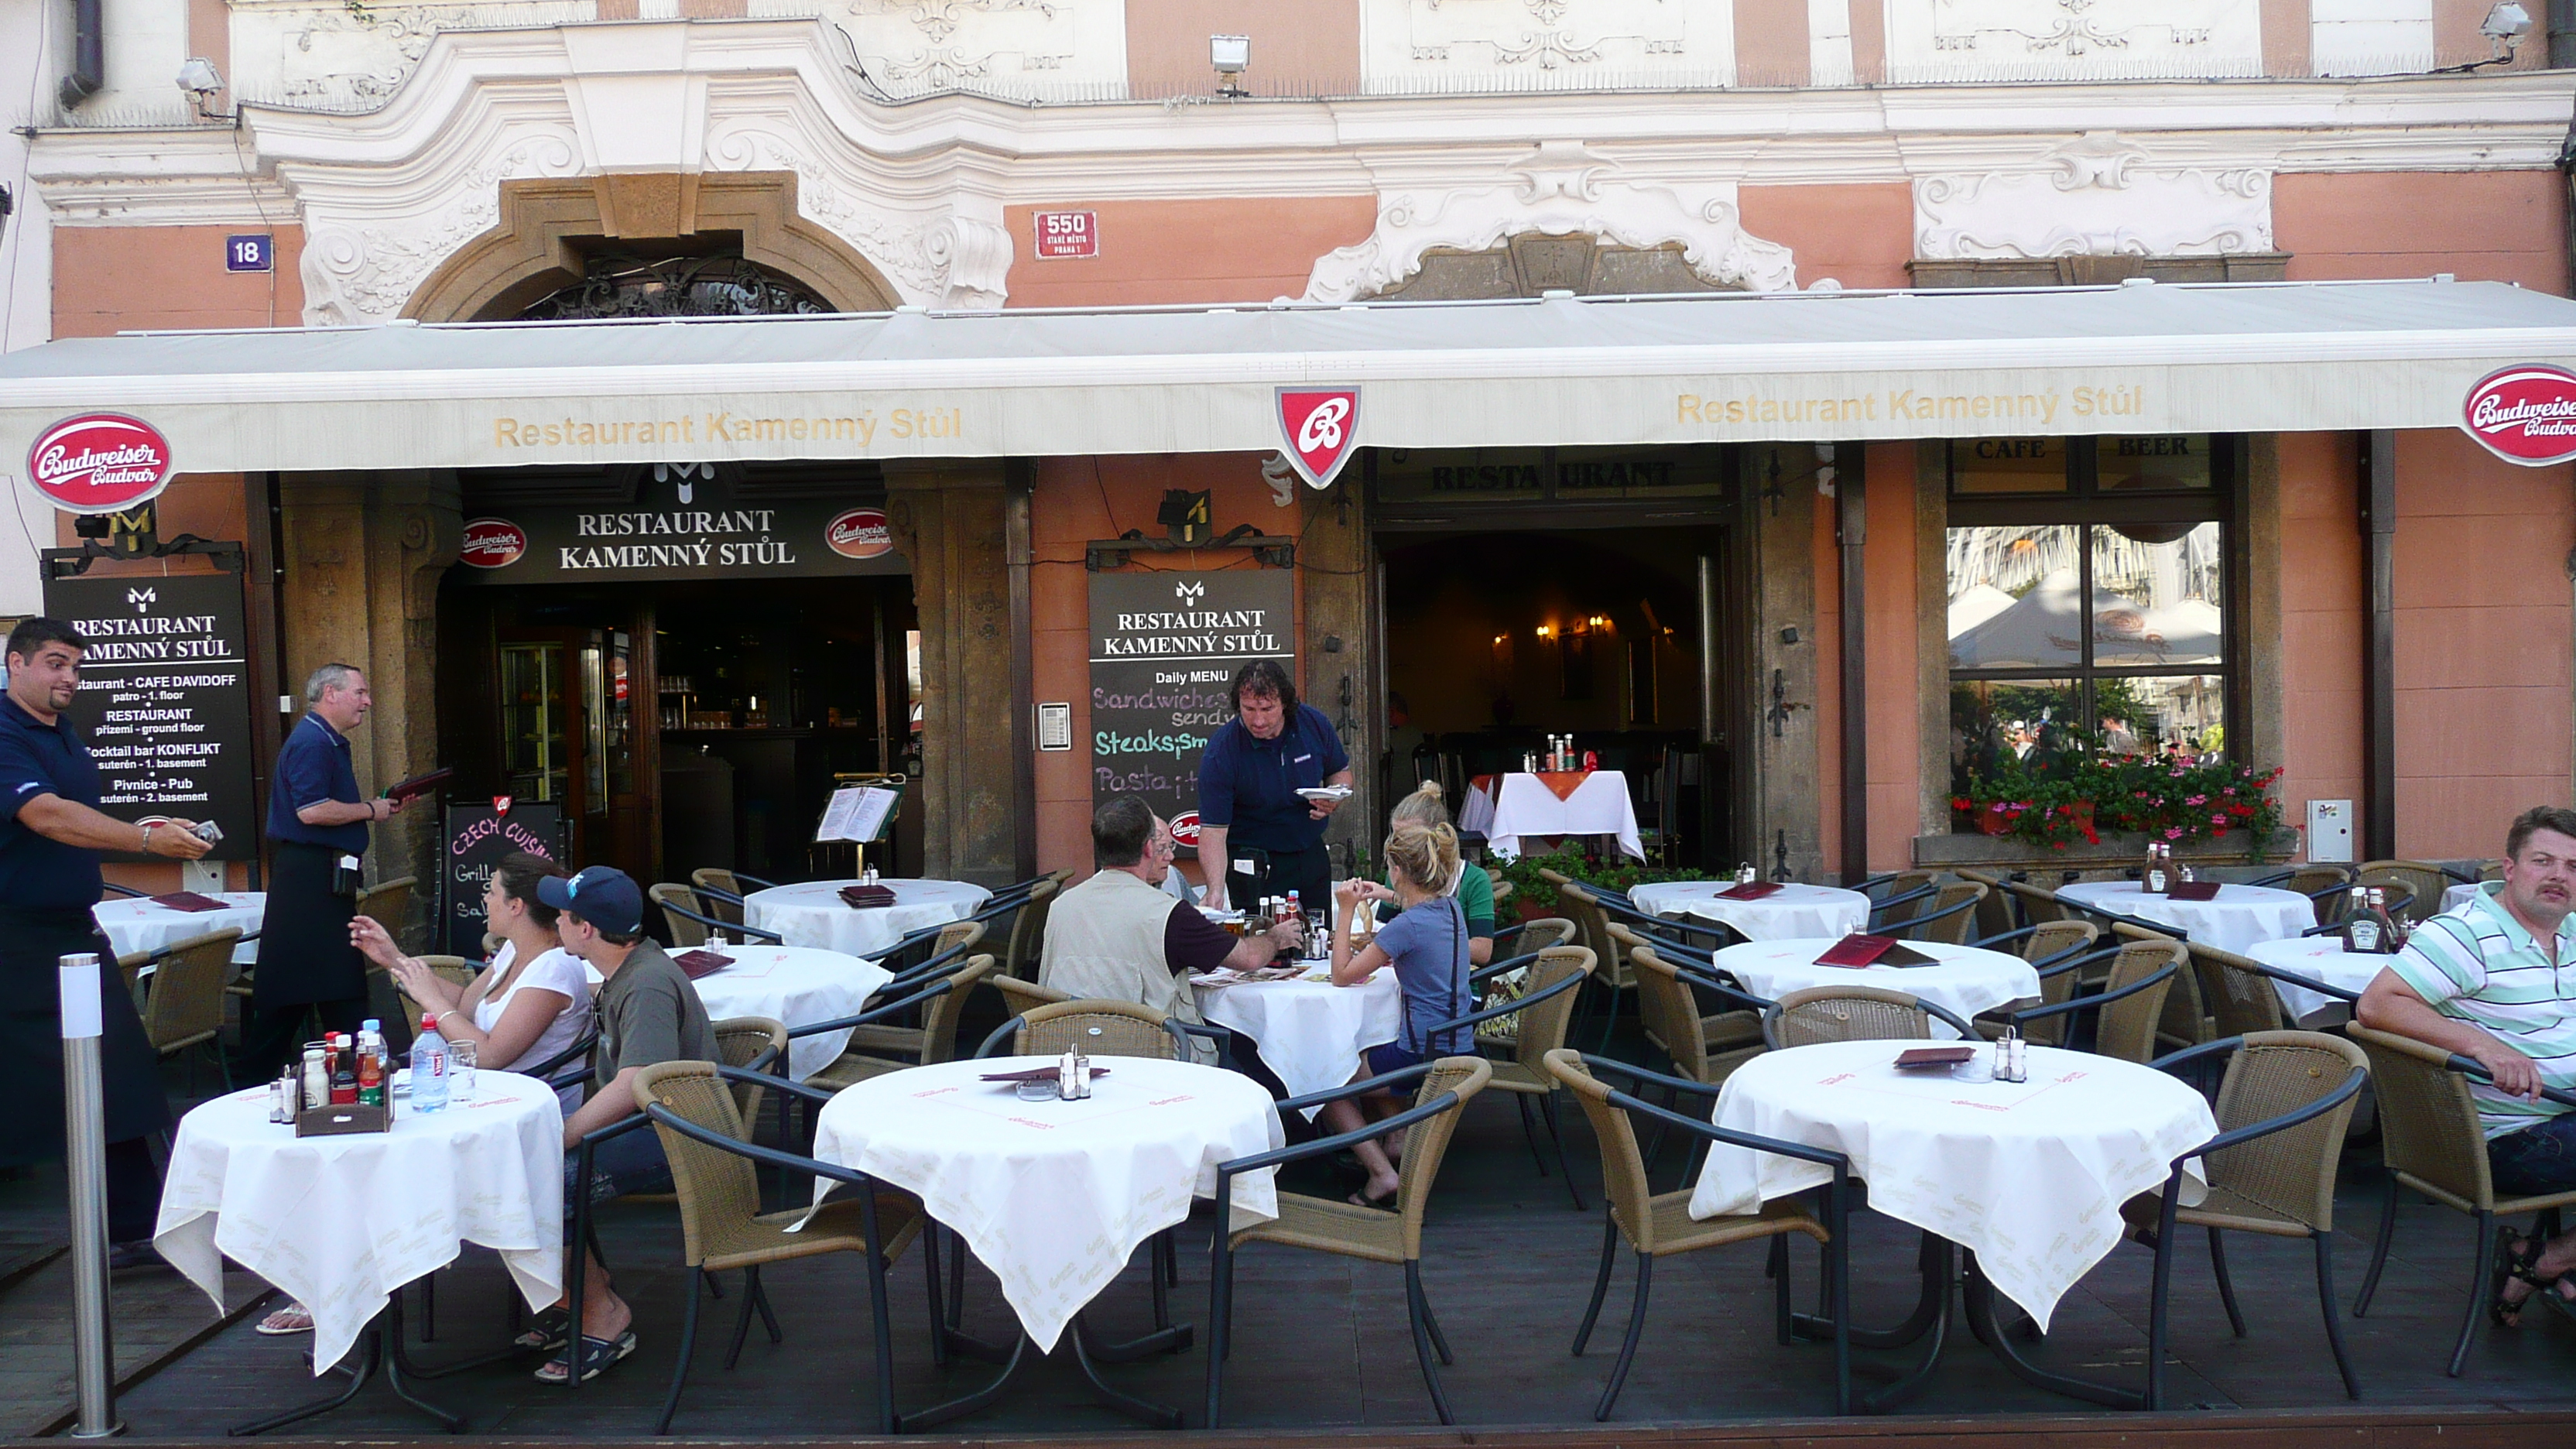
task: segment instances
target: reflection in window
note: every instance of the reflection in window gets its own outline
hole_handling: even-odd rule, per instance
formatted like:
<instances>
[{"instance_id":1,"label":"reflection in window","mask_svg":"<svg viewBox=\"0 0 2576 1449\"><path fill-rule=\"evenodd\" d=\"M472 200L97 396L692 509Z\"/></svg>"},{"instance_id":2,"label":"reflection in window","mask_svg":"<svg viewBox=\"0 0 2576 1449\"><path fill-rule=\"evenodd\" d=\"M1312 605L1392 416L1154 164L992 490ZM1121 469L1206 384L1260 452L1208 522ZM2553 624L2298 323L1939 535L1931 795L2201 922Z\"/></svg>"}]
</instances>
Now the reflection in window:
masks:
<instances>
[{"instance_id":1,"label":"reflection in window","mask_svg":"<svg viewBox=\"0 0 2576 1449\"><path fill-rule=\"evenodd\" d=\"M2198 524L2115 525L2090 528L2093 579L2094 661L2097 665L2148 666L2218 663L2224 634L2220 586L2220 524L2209 522Z\"/></svg>"},{"instance_id":2,"label":"reflection in window","mask_svg":"<svg viewBox=\"0 0 2576 1449\"><path fill-rule=\"evenodd\" d=\"M2019 762L2034 770L2043 770L2081 748L2082 699L2078 680L1954 680L1950 695L1952 793L1964 793L1971 776L1994 777L2007 761Z\"/></svg>"}]
</instances>

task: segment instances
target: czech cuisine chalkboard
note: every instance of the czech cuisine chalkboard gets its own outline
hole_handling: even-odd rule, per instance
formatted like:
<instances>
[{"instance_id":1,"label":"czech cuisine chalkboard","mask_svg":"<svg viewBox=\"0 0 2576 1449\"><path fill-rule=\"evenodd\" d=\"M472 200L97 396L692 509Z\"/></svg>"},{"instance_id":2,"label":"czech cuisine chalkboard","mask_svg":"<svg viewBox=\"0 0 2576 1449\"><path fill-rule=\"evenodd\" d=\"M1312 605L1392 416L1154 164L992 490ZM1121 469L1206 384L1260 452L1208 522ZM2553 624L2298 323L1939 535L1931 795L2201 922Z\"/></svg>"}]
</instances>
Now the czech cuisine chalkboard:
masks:
<instances>
[{"instance_id":1,"label":"czech cuisine chalkboard","mask_svg":"<svg viewBox=\"0 0 2576 1449\"><path fill-rule=\"evenodd\" d=\"M1232 714L1226 691L1235 672L1253 658L1276 658L1293 668L1291 572L1265 568L1208 572L1103 573L1090 575L1090 718L1094 804L1122 795L1138 795L1169 823L1185 854L1194 852L1198 829L1198 767L1207 740Z\"/></svg>"},{"instance_id":2,"label":"czech cuisine chalkboard","mask_svg":"<svg viewBox=\"0 0 2576 1449\"><path fill-rule=\"evenodd\" d=\"M440 863L440 922L433 934L438 950L476 961L487 956L481 942L485 933L484 891L493 869L503 857L520 850L559 862L563 859L561 807L550 803L496 802L490 805L451 804L446 807Z\"/></svg>"}]
</instances>

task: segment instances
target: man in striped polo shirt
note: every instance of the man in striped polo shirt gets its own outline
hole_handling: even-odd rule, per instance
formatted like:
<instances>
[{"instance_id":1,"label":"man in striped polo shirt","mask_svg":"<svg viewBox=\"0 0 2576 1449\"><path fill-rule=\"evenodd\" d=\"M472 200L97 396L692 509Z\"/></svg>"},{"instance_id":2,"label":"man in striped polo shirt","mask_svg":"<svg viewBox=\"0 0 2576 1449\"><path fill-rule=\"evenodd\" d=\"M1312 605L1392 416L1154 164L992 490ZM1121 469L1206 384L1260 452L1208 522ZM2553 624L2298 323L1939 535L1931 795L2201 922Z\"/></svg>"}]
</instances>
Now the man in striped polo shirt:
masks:
<instances>
[{"instance_id":1,"label":"man in striped polo shirt","mask_svg":"<svg viewBox=\"0 0 2576 1449\"><path fill-rule=\"evenodd\" d=\"M2576 1090L2576 926L2568 919L2576 903L2576 810L2537 806L2518 817L2509 829L2503 881L2487 884L2473 899L2424 923L2367 989L2355 1011L2362 1025L2427 1042L2481 1063L2495 1085L2473 1084L2498 1196L2528 1196L2576 1190L2576 1112L2539 1097L2542 1086ZM2576 1270L2576 1234L2566 1234L2547 1245L2528 1269L2530 1276L2576 1299L2576 1281L2557 1282ZM2506 1283L2502 1307L2512 1312L2532 1290L2524 1280Z\"/></svg>"}]
</instances>

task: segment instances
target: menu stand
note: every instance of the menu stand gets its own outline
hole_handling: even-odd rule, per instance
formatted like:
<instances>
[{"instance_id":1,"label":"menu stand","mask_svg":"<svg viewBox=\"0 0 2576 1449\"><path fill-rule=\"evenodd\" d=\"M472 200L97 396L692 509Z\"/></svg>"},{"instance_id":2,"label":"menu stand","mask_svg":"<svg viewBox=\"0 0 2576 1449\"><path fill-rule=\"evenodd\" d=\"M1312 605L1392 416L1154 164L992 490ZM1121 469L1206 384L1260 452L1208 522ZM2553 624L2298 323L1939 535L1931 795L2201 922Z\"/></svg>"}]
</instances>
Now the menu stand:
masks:
<instances>
[{"instance_id":1,"label":"menu stand","mask_svg":"<svg viewBox=\"0 0 2576 1449\"><path fill-rule=\"evenodd\" d=\"M256 1436L309 1419L349 1404L381 1368L387 1385L396 1396L437 1420L449 1434L467 1433L467 1420L423 1399L406 1386L406 1379L424 1382L514 1358L516 1350L506 1350L434 1368L424 1368L411 1361L403 1345L402 1289L394 1291L364 1333L360 1359L348 1386L338 1394L273 1416L229 1428L227 1434L234 1437Z\"/></svg>"}]
</instances>

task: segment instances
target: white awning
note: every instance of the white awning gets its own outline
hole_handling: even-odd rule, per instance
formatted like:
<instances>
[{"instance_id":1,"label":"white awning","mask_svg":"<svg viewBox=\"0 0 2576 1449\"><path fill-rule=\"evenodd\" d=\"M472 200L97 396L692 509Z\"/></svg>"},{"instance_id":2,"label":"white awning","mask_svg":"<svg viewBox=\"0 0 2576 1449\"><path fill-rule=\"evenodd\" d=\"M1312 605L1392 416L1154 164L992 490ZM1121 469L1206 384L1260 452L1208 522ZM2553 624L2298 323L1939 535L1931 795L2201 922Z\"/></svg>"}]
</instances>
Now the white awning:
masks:
<instances>
[{"instance_id":1,"label":"white awning","mask_svg":"<svg viewBox=\"0 0 2576 1449\"><path fill-rule=\"evenodd\" d=\"M1357 385L1359 444L1408 448L2453 427L2476 380L2510 363L2576 364L2576 302L2503 284L2437 280L1875 293L1718 294L1676 298L1173 308L163 333L62 341L0 357L0 470L17 473L36 434L68 415L95 409L134 414L165 434L181 471L494 467L612 462L1269 451L1281 445L1276 388L1294 385Z\"/></svg>"}]
</instances>

